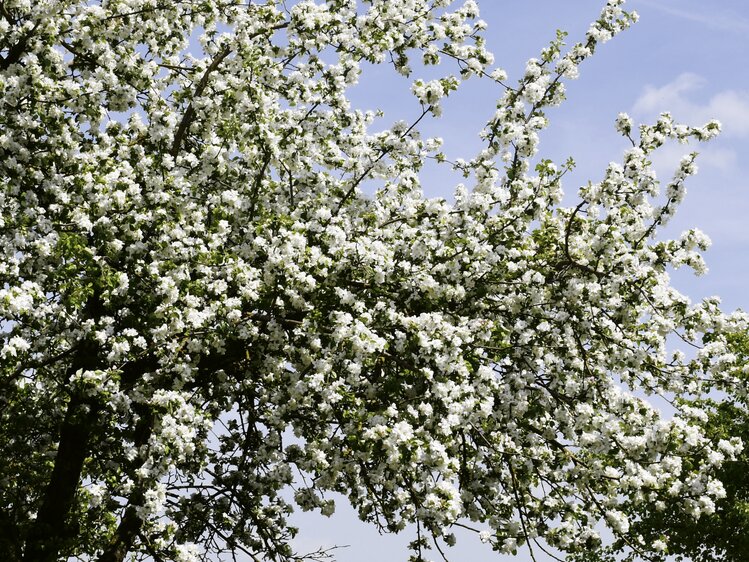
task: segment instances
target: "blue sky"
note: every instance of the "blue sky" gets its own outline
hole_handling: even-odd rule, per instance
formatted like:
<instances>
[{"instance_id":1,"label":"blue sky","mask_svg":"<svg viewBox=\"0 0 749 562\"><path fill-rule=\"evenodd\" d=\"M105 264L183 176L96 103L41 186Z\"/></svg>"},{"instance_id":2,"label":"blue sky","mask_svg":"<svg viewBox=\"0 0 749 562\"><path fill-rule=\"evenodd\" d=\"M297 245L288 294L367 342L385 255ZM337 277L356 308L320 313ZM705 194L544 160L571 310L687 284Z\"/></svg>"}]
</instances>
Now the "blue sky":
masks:
<instances>
[{"instance_id":1,"label":"blue sky","mask_svg":"<svg viewBox=\"0 0 749 562\"><path fill-rule=\"evenodd\" d=\"M562 162L571 155L577 163L576 171L565 179L565 191L570 203L579 185L600 179L608 162L619 161L628 144L614 131L613 122L620 110L628 112L638 122L649 122L662 111L670 110L678 120L697 126L714 117L722 122L724 132L719 139L698 147L667 146L654 162L660 179L667 179L683 153L698 149L700 173L689 181L686 201L663 235L677 235L687 228L698 227L710 236L714 244L705 256L710 272L699 279L686 272L675 272L673 283L695 301L710 295L721 295L726 310L749 307L749 264L746 257L749 244L749 101L749 1L736 0L629 0L628 7L639 11L641 22L604 46L581 69L581 78L568 84L568 100L563 106L548 113L552 124L542 139L541 156ZM528 58L533 57L552 39L557 28L568 30L570 43L579 40L602 6L604 0L478 0L483 18L489 25L486 35L497 65L508 70L511 80L518 77ZM312 551L320 545L349 544L336 557L341 562L405 561L408 555L405 546L412 536L380 537L375 530L358 522L356 515L339 502L338 513L329 520L303 514L298 520L302 530L297 544ZM490 85L472 81L445 103L443 117L425 125L424 133L444 138L447 157L470 157L481 147L477 132L492 113L499 91ZM384 69L368 69L352 95L353 104L363 109L383 109L386 123L413 117L419 109L408 95L409 82ZM468 536L451 557L452 562L511 560L482 547L476 537ZM426 173L423 180L426 195L449 197L457 180L446 174ZM525 553L513 559L523 562L531 559Z\"/></svg>"}]
</instances>

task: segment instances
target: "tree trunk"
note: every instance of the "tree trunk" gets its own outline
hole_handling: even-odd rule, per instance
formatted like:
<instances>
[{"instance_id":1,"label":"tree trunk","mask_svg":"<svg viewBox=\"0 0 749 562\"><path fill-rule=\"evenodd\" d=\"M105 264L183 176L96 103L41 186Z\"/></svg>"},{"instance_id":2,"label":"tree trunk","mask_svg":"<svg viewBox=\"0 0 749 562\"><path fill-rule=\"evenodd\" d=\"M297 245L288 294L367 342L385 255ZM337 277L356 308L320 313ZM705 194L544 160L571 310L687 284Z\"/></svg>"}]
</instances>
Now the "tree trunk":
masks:
<instances>
[{"instance_id":1,"label":"tree trunk","mask_svg":"<svg viewBox=\"0 0 749 562\"><path fill-rule=\"evenodd\" d=\"M73 391L60 428L58 447L51 476L43 495L36 519L25 538L23 562L58 562L59 554L70 534L68 520L78 487L84 462L88 453L91 434L100 408L96 403ZM98 367L98 347L93 342L85 341L80 343L71 363L66 370L67 381L80 370L90 370ZM89 304L92 309L98 305L95 301Z\"/></svg>"},{"instance_id":2,"label":"tree trunk","mask_svg":"<svg viewBox=\"0 0 749 562\"><path fill-rule=\"evenodd\" d=\"M57 455L49 483L44 493L42 503L35 522L28 535L25 542L24 562L57 562L60 551L69 535L67 523L70 510L73 504L81 473L88 450L89 440L96 413L90 406L83 403L78 397L73 397L69 403L61 428Z\"/></svg>"}]
</instances>

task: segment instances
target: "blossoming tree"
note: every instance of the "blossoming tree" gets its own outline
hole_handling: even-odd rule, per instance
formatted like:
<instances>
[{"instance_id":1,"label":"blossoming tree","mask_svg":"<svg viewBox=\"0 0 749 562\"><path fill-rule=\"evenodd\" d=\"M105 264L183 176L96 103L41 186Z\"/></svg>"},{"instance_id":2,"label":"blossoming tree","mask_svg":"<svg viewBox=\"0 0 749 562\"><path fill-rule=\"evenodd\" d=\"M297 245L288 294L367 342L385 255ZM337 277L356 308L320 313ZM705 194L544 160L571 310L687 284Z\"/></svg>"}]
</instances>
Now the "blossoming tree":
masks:
<instances>
[{"instance_id":1,"label":"blossoming tree","mask_svg":"<svg viewBox=\"0 0 749 562\"><path fill-rule=\"evenodd\" d=\"M669 504L695 516L709 511L724 492L714 470L741 449L738 439L710 439L700 428L695 408L679 407L668 421L646 401L646 394L684 395L731 383L725 331L743 327L743 318L723 316L713 299L694 305L670 286L666 269L686 265L700 272L707 239L696 229L673 241L655 238L684 195L684 179L695 171L694 153L685 157L672 179L661 186L650 166L650 154L668 140L709 139L719 130L716 122L697 129L675 124L668 115L638 129L622 114L616 125L633 146L596 181L580 189L578 205L561 206L561 179L568 168L537 157L538 133L548 125L543 109L563 102L565 84L599 45L635 21L618 0L610 0L581 42L565 48L560 35L512 87L486 50L475 1L452 7L450 0L303 0L1 0L0 7L0 550L10 562L69 560L216 560L239 553L254 560L296 560L288 517L293 507L332 513L331 491L345 495L364 520L387 532L414 532L413 560L453 542L456 525L474 531L494 550L513 553L521 545L574 552L597 547L602 523L633 552L657 558L668 538L647 544L629 528L641 505ZM419 137L418 121L440 112L440 101L469 78L495 81L499 98L478 154L447 164L436 140ZM351 108L346 93L365 63L385 64L408 76L415 62L446 68L438 80L412 82L423 111L415 120L372 133L373 113ZM452 202L423 197L418 172L430 157L465 174ZM665 345L673 334L701 348L691 359Z\"/></svg>"}]
</instances>

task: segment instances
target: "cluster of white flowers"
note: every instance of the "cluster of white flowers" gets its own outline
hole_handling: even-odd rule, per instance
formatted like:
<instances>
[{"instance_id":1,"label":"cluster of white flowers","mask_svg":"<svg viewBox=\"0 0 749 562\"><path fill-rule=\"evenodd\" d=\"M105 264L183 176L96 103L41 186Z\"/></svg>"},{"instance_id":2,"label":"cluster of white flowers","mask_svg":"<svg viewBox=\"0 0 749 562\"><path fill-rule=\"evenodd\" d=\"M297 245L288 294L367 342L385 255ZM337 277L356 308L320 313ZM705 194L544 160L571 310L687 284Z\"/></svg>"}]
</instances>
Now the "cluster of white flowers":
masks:
<instances>
[{"instance_id":1,"label":"cluster of white flowers","mask_svg":"<svg viewBox=\"0 0 749 562\"><path fill-rule=\"evenodd\" d=\"M697 393L728 382L737 359L726 348L726 333L747 328L744 316L723 316L714 299L693 305L669 285L667 269L684 265L704 272L701 252L710 241L696 229L675 240L654 239L684 196L684 180L696 171L693 153L684 159L662 194L649 155L668 140L707 140L720 130L716 122L699 128L676 125L668 114L637 132L629 116L619 115L616 128L634 144L599 182L582 187L578 206L562 207L561 177L573 164L536 163L540 131L549 124L543 110L564 100L564 85L599 45L636 21L619 0L610 0L582 42L565 50L563 33L527 67L515 89L485 48L476 2L454 7L449 0L251 2L123 0L8 0L0 13L3 53L0 63L0 176L0 349L3 395L1 454L17 460L0 464L0 499L13 510L30 561L68 556L61 534L78 501L88 504L92 529L75 553L128 553L190 562L237 545L260 557L288 559L291 555L286 488L296 486L296 505L330 515L335 507L325 491L344 492L363 518L394 532L416 520L424 534L450 544L455 522L476 521L482 542L507 553L538 537L569 552L600 542L599 521L626 538L634 506L677 498L690 514L710 513L723 490L712 473L742 447L737 440L713 443L699 430L700 412L686 407L667 422L640 396L644 393ZM477 156L454 164L467 178L451 202L423 197L418 172L441 143L420 138L416 121L440 113L440 101L470 76L486 77L504 88ZM457 72L436 80L414 79L412 89L424 113L374 134L375 114L352 109L346 95L365 63L388 63L410 76L415 55L427 64L457 64ZM692 361L666 347L673 332L703 348ZM381 186L366 196L365 184Z\"/></svg>"}]
</instances>

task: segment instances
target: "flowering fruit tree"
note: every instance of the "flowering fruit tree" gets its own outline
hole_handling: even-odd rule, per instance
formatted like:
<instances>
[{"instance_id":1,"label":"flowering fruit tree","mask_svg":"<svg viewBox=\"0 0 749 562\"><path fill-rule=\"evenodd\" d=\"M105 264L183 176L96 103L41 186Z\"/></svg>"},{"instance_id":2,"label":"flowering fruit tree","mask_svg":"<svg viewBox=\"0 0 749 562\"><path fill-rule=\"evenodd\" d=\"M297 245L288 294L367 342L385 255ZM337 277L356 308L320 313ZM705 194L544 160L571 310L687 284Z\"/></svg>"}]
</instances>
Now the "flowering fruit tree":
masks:
<instances>
[{"instance_id":1,"label":"flowering fruit tree","mask_svg":"<svg viewBox=\"0 0 749 562\"><path fill-rule=\"evenodd\" d=\"M683 404L668 420L646 400L648 395L684 396L731 388L735 358L726 346L727 333L746 327L744 317L721 314L715 299L693 304L669 285L668 269L687 265L700 273L707 238L695 229L672 241L656 237L683 197L685 179L695 171L695 154L686 155L670 182L658 182L649 158L667 139L704 141L718 133L718 123L687 128L665 114L653 125L635 127L625 114L616 123L632 147L597 181L581 188L576 206L562 206L561 178L572 163L557 165L538 156L539 133L549 124L543 110L563 102L565 81L576 77L580 64L636 17L610 0L581 42L566 48L561 33L512 87L486 47L475 1L452 7L450 0L262 0L1 0L0 8L0 549L10 562L161 560L216 560L235 553L257 560L298 560L288 516L294 507L332 514L331 492L344 495L364 520L387 532L414 532L413 561L454 541L453 528L465 526L496 551L513 552L525 544L575 553L601 545L601 522L634 553L658 559L667 549L667 537L648 545L629 529L641 506L673 505L694 516L709 512L724 492L715 470L741 450L738 438L712 439L700 428L701 411ZM420 119L440 114L442 100L469 78L495 82L499 98L477 155L450 163L440 152L440 141L419 136ZM367 64L389 65L404 76L430 65L445 70L437 80L414 79L412 90L423 111L412 121L373 132L374 113L352 108L346 94ZM452 201L422 195L419 170L432 159L465 175ZM676 335L700 348L692 357L666 346Z\"/></svg>"}]
</instances>

